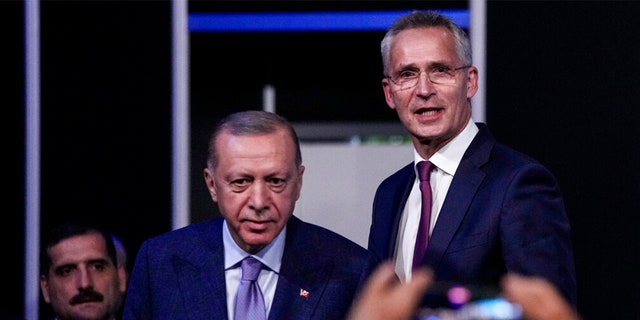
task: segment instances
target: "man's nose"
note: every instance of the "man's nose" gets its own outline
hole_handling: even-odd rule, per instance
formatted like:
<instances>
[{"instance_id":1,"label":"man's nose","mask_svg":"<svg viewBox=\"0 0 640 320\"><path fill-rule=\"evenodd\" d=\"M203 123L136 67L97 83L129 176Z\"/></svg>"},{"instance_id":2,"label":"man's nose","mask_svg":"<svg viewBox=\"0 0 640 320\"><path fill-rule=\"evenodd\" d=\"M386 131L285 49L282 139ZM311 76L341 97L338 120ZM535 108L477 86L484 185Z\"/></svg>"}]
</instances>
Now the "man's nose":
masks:
<instances>
[{"instance_id":1,"label":"man's nose","mask_svg":"<svg viewBox=\"0 0 640 320\"><path fill-rule=\"evenodd\" d=\"M268 207L270 196L270 191L266 183L261 181L255 181L250 190L251 194L250 195L250 206L255 210L260 211L267 207Z\"/></svg>"},{"instance_id":2,"label":"man's nose","mask_svg":"<svg viewBox=\"0 0 640 320\"><path fill-rule=\"evenodd\" d=\"M435 87L434 88L434 83L430 80L427 72L422 70L418 76L416 88L419 92L423 94L427 94L433 92Z\"/></svg>"},{"instance_id":3,"label":"man's nose","mask_svg":"<svg viewBox=\"0 0 640 320\"><path fill-rule=\"evenodd\" d=\"M77 286L80 288L86 288L92 286L92 278L90 273L87 268L83 267L79 268L78 269L78 273L77 271L76 276Z\"/></svg>"}]
</instances>

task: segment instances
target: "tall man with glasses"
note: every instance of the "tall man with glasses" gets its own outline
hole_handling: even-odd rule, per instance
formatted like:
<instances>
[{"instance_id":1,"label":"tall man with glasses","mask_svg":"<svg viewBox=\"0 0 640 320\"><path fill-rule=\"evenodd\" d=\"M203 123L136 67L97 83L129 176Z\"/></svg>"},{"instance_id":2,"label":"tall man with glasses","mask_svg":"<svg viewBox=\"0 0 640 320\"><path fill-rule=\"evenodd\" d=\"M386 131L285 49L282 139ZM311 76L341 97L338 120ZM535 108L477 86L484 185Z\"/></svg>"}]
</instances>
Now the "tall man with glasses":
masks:
<instances>
[{"instance_id":1,"label":"tall man with glasses","mask_svg":"<svg viewBox=\"0 0 640 320\"><path fill-rule=\"evenodd\" d=\"M575 270L569 223L559 186L551 172L537 161L496 141L484 123L475 123L471 117L471 99L478 90L478 69L473 65L469 36L448 18L437 13L416 11L397 19L386 33L381 43L384 78L382 84L386 102L397 114L410 136L414 146L414 160L384 180L377 189L374 201L368 249L382 260L394 260L397 275L405 282L411 278L415 254L415 265L428 266L434 271L435 280L441 282L494 287L498 288L504 275L511 273L542 277L553 283L575 307L576 301ZM422 201L416 166L420 161L429 161L432 169L425 175L430 184L430 217L421 219ZM438 306L444 302L433 296L426 296L425 305ZM417 243L420 224L425 225L425 237ZM426 250L415 249L425 245Z\"/></svg>"}]
</instances>

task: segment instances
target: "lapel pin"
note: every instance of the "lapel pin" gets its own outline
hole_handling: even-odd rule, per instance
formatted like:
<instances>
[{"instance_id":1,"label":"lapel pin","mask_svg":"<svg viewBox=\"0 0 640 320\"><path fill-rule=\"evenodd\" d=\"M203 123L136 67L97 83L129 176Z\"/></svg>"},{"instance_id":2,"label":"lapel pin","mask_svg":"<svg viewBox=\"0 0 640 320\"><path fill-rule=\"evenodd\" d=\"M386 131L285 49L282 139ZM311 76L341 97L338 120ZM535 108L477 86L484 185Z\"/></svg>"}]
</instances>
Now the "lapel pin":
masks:
<instances>
[{"instance_id":1,"label":"lapel pin","mask_svg":"<svg viewBox=\"0 0 640 320\"><path fill-rule=\"evenodd\" d=\"M305 297L303 298L308 299L309 297L309 292L303 289L300 289L300 296Z\"/></svg>"}]
</instances>

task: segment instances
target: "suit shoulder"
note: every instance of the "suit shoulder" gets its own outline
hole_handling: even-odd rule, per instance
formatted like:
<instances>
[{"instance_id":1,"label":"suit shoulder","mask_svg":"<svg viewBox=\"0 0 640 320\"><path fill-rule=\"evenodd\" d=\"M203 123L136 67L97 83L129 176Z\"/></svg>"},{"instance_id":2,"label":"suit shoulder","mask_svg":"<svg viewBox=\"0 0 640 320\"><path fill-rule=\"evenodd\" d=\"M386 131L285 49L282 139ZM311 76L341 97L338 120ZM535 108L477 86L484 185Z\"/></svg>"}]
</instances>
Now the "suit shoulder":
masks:
<instances>
[{"instance_id":1,"label":"suit shoulder","mask_svg":"<svg viewBox=\"0 0 640 320\"><path fill-rule=\"evenodd\" d=\"M536 165L543 166L543 164L539 161L531 156L521 151L515 149L502 143L497 142L494 147L492 154L492 159L497 160L504 162L508 162L510 165L514 165L516 166L520 165L524 166L529 165Z\"/></svg>"},{"instance_id":2,"label":"suit shoulder","mask_svg":"<svg viewBox=\"0 0 640 320\"><path fill-rule=\"evenodd\" d=\"M288 237L290 236L294 238L303 237L315 246L320 250L329 250L333 251L338 250L346 250L358 253L365 254L368 250L344 236L336 232L322 226L306 222L296 218L297 221L292 225L293 227L288 233Z\"/></svg>"},{"instance_id":3,"label":"suit shoulder","mask_svg":"<svg viewBox=\"0 0 640 320\"><path fill-rule=\"evenodd\" d=\"M176 248L183 246L190 248L200 239L210 237L212 233L219 233L215 230L221 230L222 222L222 218L215 218L195 223L155 236L144 241L143 245L160 249L166 247L170 243L169 247Z\"/></svg>"},{"instance_id":4,"label":"suit shoulder","mask_svg":"<svg viewBox=\"0 0 640 320\"><path fill-rule=\"evenodd\" d=\"M406 165L389 176L384 179L380 184L382 186L390 184L395 184L399 182L400 181L405 181L407 177L408 176L412 175L414 171L413 167L413 162L411 162Z\"/></svg>"}]
</instances>

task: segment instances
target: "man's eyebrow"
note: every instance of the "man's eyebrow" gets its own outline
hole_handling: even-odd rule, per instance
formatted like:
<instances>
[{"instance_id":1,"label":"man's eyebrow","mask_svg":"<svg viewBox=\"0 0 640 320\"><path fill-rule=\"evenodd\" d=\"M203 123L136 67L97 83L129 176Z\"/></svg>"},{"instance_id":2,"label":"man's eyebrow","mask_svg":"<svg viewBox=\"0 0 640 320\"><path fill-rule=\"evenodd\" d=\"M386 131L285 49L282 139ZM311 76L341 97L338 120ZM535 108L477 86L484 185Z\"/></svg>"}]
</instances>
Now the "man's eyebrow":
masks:
<instances>
[{"instance_id":1,"label":"man's eyebrow","mask_svg":"<svg viewBox=\"0 0 640 320\"><path fill-rule=\"evenodd\" d=\"M77 266L77 264L75 263L68 263L60 265L54 267L53 271L57 273L58 272L64 269L71 268L76 268Z\"/></svg>"},{"instance_id":2,"label":"man's eyebrow","mask_svg":"<svg viewBox=\"0 0 640 320\"><path fill-rule=\"evenodd\" d=\"M89 264L97 264L95 263L109 264L110 260L111 259L103 258L100 258L96 259L91 259L86 262Z\"/></svg>"},{"instance_id":3,"label":"man's eyebrow","mask_svg":"<svg viewBox=\"0 0 640 320\"><path fill-rule=\"evenodd\" d=\"M54 268L57 269L69 267L73 267L77 265L76 263L64 263L66 264L59 265Z\"/></svg>"},{"instance_id":4,"label":"man's eyebrow","mask_svg":"<svg viewBox=\"0 0 640 320\"><path fill-rule=\"evenodd\" d=\"M90 259L86 261L87 264L104 263L108 263L110 260L106 258L98 258L94 259ZM56 270L69 267L75 267L80 263L66 263L55 267L55 271Z\"/></svg>"}]
</instances>

